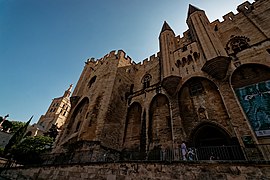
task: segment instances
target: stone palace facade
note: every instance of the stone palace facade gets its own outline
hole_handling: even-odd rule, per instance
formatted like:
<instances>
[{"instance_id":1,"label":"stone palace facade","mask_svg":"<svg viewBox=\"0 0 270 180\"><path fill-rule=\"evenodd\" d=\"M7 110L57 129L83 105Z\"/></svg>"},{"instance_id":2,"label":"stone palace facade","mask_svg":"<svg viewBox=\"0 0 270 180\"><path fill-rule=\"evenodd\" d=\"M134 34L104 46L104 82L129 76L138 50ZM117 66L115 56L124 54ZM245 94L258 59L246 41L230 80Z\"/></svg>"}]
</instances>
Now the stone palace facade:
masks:
<instances>
[{"instance_id":1,"label":"stone palace facade","mask_svg":"<svg viewBox=\"0 0 270 180\"><path fill-rule=\"evenodd\" d=\"M57 140L54 152L103 149L110 149L118 151L127 150L141 151L145 152L150 151L156 147L167 148L179 147L182 141L186 141L189 146L199 147L204 146L212 146L235 145L246 146L252 144L261 144L270 143L270 22L270 0L256 0L252 3L245 2L237 7L237 15L231 12L223 16L224 20L211 22L210 23L204 11L191 5L189 7L186 22L189 28L181 38L165 21L159 35L160 51L139 63L134 63L130 57L122 50L112 51L100 59L88 59L70 99L71 103L71 108L65 124Z\"/></svg>"}]
</instances>

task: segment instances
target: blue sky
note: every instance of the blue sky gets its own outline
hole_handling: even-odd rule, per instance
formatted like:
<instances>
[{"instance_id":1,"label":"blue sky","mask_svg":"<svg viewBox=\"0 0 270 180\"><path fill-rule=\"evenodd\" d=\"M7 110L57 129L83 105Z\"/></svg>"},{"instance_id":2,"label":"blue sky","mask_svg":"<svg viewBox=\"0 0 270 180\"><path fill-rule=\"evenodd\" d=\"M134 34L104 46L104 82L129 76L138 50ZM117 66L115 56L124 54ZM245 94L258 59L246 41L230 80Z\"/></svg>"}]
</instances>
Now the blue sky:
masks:
<instances>
[{"instance_id":1,"label":"blue sky","mask_svg":"<svg viewBox=\"0 0 270 180\"><path fill-rule=\"evenodd\" d=\"M236 12L237 5L241 4L244 0L141 0L0 0L0 97L1 101L0 106L0 116L10 113L10 120L26 121L34 114L33 122L38 121L39 117L46 112L53 98L61 96L71 83L76 84L84 65L85 60L91 57L100 58L112 50L123 49L136 63L144 59L159 51L159 46L158 37L164 20L166 20L174 31L182 36L182 33L187 30L186 19L188 4L192 4L204 10L211 21L218 19L222 20L222 16L231 11Z\"/></svg>"}]
</instances>

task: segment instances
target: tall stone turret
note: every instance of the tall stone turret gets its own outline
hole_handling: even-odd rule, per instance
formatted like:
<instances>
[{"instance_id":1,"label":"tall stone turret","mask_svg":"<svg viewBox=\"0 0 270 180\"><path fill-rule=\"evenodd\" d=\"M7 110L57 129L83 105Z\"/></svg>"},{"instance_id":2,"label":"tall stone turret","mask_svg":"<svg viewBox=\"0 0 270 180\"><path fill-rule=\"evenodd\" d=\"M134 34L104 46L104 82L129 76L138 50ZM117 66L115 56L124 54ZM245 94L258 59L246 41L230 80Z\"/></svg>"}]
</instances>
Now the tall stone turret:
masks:
<instances>
[{"instance_id":1,"label":"tall stone turret","mask_svg":"<svg viewBox=\"0 0 270 180\"><path fill-rule=\"evenodd\" d=\"M187 19L187 23L190 29L194 39L198 42L199 45L206 60L206 62L202 70L206 72L212 76L218 79L223 79L226 75L227 70L229 63L229 59L227 54L224 48L213 27L211 26L209 21L204 11L197 8L191 5L189 5L188 15Z\"/></svg>"},{"instance_id":2,"label":"tall stone turret","mask_svg":"<svg viewBox=\"0 0 270 180\"><path fill-rule=\"evenodd\" d=\"M173 30L171 28L165 20L162 29L160 33L159 40L160 44L161 62L162 73L163 73L161 78L165 78L174 74L175 65L174 61L173 52L174 52L176 48L175 41L175 34Z\"/></svg>"}]
</instances>

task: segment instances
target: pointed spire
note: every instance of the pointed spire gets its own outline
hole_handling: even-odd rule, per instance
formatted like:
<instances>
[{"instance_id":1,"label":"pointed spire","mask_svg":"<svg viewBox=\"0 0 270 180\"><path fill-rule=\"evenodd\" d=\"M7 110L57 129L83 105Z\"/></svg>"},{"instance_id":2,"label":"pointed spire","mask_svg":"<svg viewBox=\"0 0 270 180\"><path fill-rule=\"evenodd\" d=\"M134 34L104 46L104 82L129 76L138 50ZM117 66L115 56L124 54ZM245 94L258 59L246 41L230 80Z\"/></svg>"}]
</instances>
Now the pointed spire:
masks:
<instances>
[{"instance_id":1,"label":"pointed spire","mask_svg":"<svg viewBox=\"0 0 270 180\"><path fill-rule=\"evenodd\" d=\"M192 14L197 11L204 11L190 4L189 5L188 14L187 18L188 17Z\"/></svg>"},{"instance_id":2,"label":"pointed spire","mask_svg":"<svg viewBox=\"0 0 270 180\"><path fill-rule=\"evenodd\" d=\"M70 91L70 93L73 86L73 84L70 84L69 89L68 87L68 91Z\"/></svg>"},{"instance_id":3,"label":"pointed spire","mask_svg":"<svg viewBox=\"0 0 270 180\"><path fill-rule=\"evenodd\" d=\"M166 21L165 20L162 28L161 33L167 30L173 31Z\"/></svg>"},{"instance_id":4,"label":"pointed spire","mask_svg":"<svg viewBox=\"0 0 270 180\"><path fill-rule=\"evenodd\" d=\"M73 84L70 84L69 88L65 91L64 96L65 97L69 97L71 93L71 90L73 86Z\"/></svg>"}]
</instances>

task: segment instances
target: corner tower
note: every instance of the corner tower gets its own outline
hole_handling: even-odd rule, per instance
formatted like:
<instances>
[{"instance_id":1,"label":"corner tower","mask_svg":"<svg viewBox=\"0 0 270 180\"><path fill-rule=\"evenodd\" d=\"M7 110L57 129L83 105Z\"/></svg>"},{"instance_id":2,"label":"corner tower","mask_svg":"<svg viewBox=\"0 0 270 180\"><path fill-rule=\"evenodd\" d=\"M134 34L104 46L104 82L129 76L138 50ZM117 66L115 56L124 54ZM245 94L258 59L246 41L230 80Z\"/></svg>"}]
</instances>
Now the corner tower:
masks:
<instances>
[{"instance_id":1,"label":"corner tower","mask_svg":"<svg viewBox=\"0 0 270 180\"><path fill-rule=\"evenodd\" d=\"M160 44L161 62L161 69L162 74L161 79L165 78L174 74L174 69L176 68L175 66L173 52L174 52L176 48L175 39L175 34L173 30L171 28L165 20L162 29L160 33L159 40Z\"/></svg>"},{"instance_id":2,"label":"corner tower","mask_svg":"<svg viewBox=\"0 0 270 180\"><path fill-rule=\"evenodd\" d=\"M214 29L211 25L204 11L194 6L190 5L189 6L188 15L187 19L187 23L190 29L193 36L194 40L198 42L198 44L202 51L203 55L206 60L206 62L203 67L202 70L204 71L215 78L220 79L221 79L225 78L226 74L229 64L229 58L217 34Z\"/></svg>"}]
</instances>

